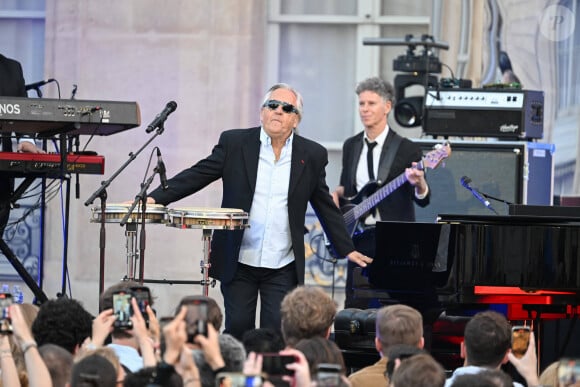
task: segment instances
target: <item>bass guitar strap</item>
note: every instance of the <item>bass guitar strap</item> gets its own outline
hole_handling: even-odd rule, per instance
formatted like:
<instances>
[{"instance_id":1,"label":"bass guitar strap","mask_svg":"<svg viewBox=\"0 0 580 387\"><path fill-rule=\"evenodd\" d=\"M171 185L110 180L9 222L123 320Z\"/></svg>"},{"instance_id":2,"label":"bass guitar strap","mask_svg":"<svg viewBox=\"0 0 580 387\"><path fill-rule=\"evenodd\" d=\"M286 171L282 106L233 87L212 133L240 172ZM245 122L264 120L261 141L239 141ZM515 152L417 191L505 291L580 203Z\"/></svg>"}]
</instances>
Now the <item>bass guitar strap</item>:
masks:
<instances>
[{"instance_id":1,"label":"bass guitar strap","mask_svg":"<svg viewBox=\"0 0 580 387\"><path fill-rule=\"evenodd\" d=\"M385 177L388 177L393 162L403 138L398 134L394 136L390 142L390 144L386 144L389 148L381 167L382 170L386 171ZM385 181L386 182L381 182L381 186L389 182Z\"/></svg>"}]
</instances>

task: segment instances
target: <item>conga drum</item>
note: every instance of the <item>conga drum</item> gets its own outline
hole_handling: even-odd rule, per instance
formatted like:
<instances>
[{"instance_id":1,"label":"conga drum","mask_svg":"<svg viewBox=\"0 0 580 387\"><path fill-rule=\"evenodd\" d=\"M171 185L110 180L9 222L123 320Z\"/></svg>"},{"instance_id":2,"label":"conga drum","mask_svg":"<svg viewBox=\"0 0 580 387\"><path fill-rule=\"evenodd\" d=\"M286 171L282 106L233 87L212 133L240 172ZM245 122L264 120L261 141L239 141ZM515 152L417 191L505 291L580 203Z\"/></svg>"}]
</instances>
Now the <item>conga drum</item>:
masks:
<instances>
[{"instance_id":1,"label":"conga drum","mask_svg":"<svg viewBox=\"0 0 580 387\"><path fill-rule=\"evenodd\" d=\"M203 259L200 263L203 279L201 283L203 287L203 294L208 297L209 291L209 286L215 286L215 280L209 280L210 257L211 239L213 230L238 230L249 227L248 218L248 214L241 209L225 208L181 207L167 210L168 219L167 226L183 229L203 229Z\"/></svg>"},{"instance_id":2,"label":"conga drum","mask_svg":"<svg viewBox=\"0 0 580 387\"><path fill-rule=\"evenodd\" d=\"M248 214L240 209L224 208L182 207L167 210L168 220L167 226L179 228L214 229L220 229L235 230L242 229L248 226Z\"/></svg>"},{"instance_id":3,"label":"conga drum","mask_svg":"<svg viewBox=\"0 0 580 387\"><path fill-rule=\"evenodd\" d=\"M121 223L121 221L127 214L131 206L130 204L116 203L106 204L104 219L105 223ZM157 204L147 204L145 215L145 223L165 223L167 218L166 217L167 212L165 206ZM141 210L140 206L136 206L126 222L129 223L139 223L141 220ZM91 209L92 213L91 222L96 223L100 223L102 218L101 208L97 206Z\"/></svg>"}]
</instances>

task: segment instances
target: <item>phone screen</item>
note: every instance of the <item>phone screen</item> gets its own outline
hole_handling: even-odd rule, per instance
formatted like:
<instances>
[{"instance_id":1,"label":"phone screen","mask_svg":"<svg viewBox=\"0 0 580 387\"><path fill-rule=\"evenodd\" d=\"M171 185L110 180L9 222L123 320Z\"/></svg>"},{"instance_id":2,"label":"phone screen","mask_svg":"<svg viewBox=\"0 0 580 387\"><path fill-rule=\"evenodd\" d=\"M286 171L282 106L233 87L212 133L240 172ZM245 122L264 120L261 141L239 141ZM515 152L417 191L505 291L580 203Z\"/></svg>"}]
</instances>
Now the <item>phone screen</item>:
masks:
<instances>
[{"instance_id":1,"label":"phone screen","mask_svg":"<svg viewBox=\"0 0 580 387\"><path fill-rule=\"evenodd\" d=\"M120 291L113 294L113 312L116 317L116 319L114 323L114 327L118 329L128 329L132 328L132 323L130 319L132 314L131 302L132 294L124 291Z\"/></svg>"},{"instance_id":2,"label":"phone screen","mask_svg":"<svg viewBox=\"0 0 580 387\"><path fill-rule=\"evenodd\" d=\"M317 386L340 386L340 379L341 369L340 365L336 364L330 364L322 363L317 366L317 370L316 379Z\"/></svg>"},{"instance_id":3,"label":"phone screen","mask_svg":"<svg viewBox=\"0 0 580 387\"><path fill-rule=\"evenodd\" d=\"M10 307L13 302L11 293L0 293L0 333L12 333L12 329L10 313Z\"/></svg>"},{"instance_id":4,"label":"phone screen","mask_svg":"<svg viewBox=\"0 0 580 387\"><path fill-rule=\"evenodd\" d=\"M274 375L293 375L293 371L286 368L286 365L296 362L295 356L286 355L282 355L275 353L262 353L263 363L262 370L270 376Z\"/></svg>"},{"instance_id":5,"label":"phone screen","mask_svg":"<svg viewBox=\"0 0 580 387\"><path fill-rule=\"evenodd\" d=\"M206 336L208 335L207 326L208 306L207 301L203 300L194 300L187 304L186 305L187 310L186 319L188 339L188 342L192 343L195 336L199 334Z\"/></svg>"},{"instance_id":6,"label":"phone screen","mask_svg":"<svg viewBox=\"0 0 580 387\"><path fill-rule=\"evenodd\" d=\"M559 386L564 387L570 387L577 386L580 379L580 359L565 358L561 359L558 365L558 374Z\"/></svg>"},{"instance_id":7,"label":"phone screen","mask_svg":"<svg viewBox=\"0 0 580 387\"><path fill-rule=\"evenodd\" d=\"M246 375L242 373L228 372L219 373L216 378L216 387L259 387L263 385L263 380L261 376L255 375Z\"/></svg>"},{"instance_id":8,"label":"phone screen","mask_svg":"<svg viewBox=\"0 0 580 387\"><path fill-rule=\"evenodd\" d=\"M146 307L151 305L151 300L150 291L148 287L134 287L130 289L132 293L134 298L135 298L140 311L146 323L146 326L149 327L149 317L146 310Z\"/></svg>"},{"instance_id":9,"label":"phone screen","mask_svg":"<svg viewBox=\"0 0 580 387\"><path fill-rule=\"evenodd\" d=\"M528 348L530 336L530 326L513 326L512 329L512 353L518 358L523 357Z\"/></svg>"}]
</instances>

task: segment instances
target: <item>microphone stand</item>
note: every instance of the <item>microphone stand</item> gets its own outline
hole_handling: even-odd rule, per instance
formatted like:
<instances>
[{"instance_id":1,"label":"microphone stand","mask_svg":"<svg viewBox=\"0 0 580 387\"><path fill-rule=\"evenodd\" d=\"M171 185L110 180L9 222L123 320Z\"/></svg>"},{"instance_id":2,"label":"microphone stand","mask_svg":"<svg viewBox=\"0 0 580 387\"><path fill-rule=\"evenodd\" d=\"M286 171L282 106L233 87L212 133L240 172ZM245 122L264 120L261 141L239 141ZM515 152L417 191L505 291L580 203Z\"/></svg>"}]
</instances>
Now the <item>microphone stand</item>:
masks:
<instances>
[{"instance_id":1,"label":"microphone stand","mask_svg":"<svg viewBox=\"0 0 580 387\"><path fill-rule=\"evenodd\" d=\"M513 203L506 200L495 197L483 192L479 191L478 191L483 197L494 200L501 203L505 204L506 208L508 211L509 213L509 206L513 204Z\"/></svg>"},{"instance_id":2,"label":"microphone stand","mask_svg":"<svg viewBox=\"0 0 580 387\"><path fill-rule=\"evenodd\" d=\"M100 250L99 289L99 295L104 291L104 279L106 234L105 229L105 215L107 195L106 189L117 176L149 145L157 136L162 134L164 130L163 125L160 125L153 136L135 153L131 152L129 153L129 157L127 161L117 169L109 179L101 182L101 186L85 201L84 205L87 206L91 205L98 196L101 200L100 234L100 239L99 246Z\"/></svg>"},{"instance_id":3,"label":"microphone stand","mask_svg":"<svg viewBox=\"0 0 580 387\"><path fill-rule=\"evenodd\" d=\"M141 285L143 284L144 272L144 261L145 241L146 237L145 228L146 221L145 220L147 200L147 190L150 186L156 174L160 174L158 166L154 168L154 172L145 182L141 184L141 191L136 195L132 204L123 218L120 223L121 226L125 226L138 203L141 202L141 223L139 253L138 255L140 263L139 268L139 276L138 280Z\"/></svg>"}]
</instances>

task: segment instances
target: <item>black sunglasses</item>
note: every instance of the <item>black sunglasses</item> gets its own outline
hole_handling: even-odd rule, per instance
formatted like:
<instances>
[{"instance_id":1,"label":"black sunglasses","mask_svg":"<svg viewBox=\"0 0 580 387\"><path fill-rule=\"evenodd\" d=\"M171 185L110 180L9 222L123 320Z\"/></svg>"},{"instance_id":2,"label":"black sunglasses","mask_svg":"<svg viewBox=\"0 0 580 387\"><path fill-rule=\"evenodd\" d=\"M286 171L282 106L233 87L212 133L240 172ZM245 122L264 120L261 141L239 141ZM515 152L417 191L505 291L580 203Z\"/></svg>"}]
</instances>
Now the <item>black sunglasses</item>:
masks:
<instances>
[{"instance_id":1,"label":"black sunglasses","mask_svg":"<svg viewBox=\"0 0 580 387\"><path fill-rule=\"evenodd\" d=\"M263 105L263 107L267 107L272 110L276 110L279 106L282 106L282 110L286 113L293 113L297 114L299 113L297 109L294 105L284 102L276 100L267 100Z\"/></svg>"}]
</instances>

